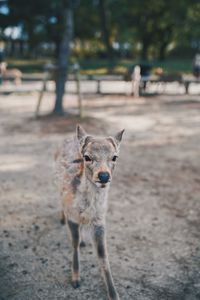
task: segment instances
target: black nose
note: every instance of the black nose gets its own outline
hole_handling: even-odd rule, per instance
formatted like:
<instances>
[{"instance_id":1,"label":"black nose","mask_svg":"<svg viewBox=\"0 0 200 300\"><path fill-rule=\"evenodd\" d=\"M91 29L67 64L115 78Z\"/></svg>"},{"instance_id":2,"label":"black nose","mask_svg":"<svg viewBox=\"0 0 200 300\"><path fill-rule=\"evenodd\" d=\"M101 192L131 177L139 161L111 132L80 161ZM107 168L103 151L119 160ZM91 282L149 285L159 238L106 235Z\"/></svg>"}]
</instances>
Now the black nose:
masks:
<instances>
[{"instance_id":1,"label":"black nose","mask_svg":"<svg viewBox=\"0 0 200 300\"><path fill-rule=\"evenodd\" d=\"M109 181L110 175L108 172L99 172L98 175L99 179L101 183L107 183Z\"/></svg>"}]
</instances>

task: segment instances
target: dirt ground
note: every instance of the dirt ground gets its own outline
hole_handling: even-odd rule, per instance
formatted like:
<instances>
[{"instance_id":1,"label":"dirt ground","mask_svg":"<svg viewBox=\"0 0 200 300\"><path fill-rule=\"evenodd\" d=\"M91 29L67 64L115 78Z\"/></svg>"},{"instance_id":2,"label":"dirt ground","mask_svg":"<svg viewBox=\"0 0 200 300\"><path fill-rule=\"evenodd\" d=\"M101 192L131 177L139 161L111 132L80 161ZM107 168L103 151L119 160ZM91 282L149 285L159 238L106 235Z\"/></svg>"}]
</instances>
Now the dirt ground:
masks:
<instances>
[{"instance_id":1,"label":"dirt ground","mask_svg":"<svg viewBox=\"0 0 200 300\"><path fill-rule=\"evenodd\" d=\"M136 100L126 96L85 97L84 106L86 116L81 122L90 133L105 134L113 134L119 129L125 128L126 132L121 149L121 154L110 192L107 220L108 226L108 245L113 275L121 300L200 300L200 153L200 96L163 96ZM34 119L34 111L38 94L14 95L1 96L0 103L0 300L65 300L105 300L106 294L95 256L90 245L81 250L81 288L75 291L70 284L70 266L72 251L66 228L59 223L59 210L57 190L53 183L53 154L56 147L66 136L74 132L78 118L70 115L63 118L44 117L37 120ZM76 96L68 95L65 100L66 107L70 113L76 113ZM42 105L42 114L46 114L52 108L53 94L47 94Z\"/></svg>"}]
</instances>

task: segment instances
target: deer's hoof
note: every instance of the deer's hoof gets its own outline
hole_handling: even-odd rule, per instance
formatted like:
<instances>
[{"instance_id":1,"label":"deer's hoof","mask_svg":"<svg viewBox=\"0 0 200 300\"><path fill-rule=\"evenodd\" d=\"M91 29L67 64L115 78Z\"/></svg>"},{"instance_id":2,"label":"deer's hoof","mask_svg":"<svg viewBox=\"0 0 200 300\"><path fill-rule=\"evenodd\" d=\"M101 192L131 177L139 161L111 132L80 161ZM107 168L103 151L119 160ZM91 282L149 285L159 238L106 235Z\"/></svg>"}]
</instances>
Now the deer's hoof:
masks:
<instances>
[{"instance_id":1,"label":"deer's hoof","mask_svg":"<svg viewBox=\"0 0 200 300\"><path fill-rule=\"evenodd\" d=\"M86 244L83 240L82 242L81 240L80 245L81 248L86 247Z\"/></svg>"},{"instance_id":2,"label":"deer's hoof","mask_svg":"<svg viewBox=\"0 0 200 300\"><path fill-rule=\"evenodd\" d=\"M112 300L120 300L119 295L117 293L114 297L110 297L107 299Z\"/></svg>"},{"instance_id":3,"label":"deer's hoof","mask_svg":"<svg viewBox=\"0 0 200 300\"><path fill-rule=\"evenodd\" d=\"M72 285L74 289L76 289L80 287L80 281L78 280L74 281L72 281Z\"/></svg>"},{"instance_id":4,"label":"deer's hoof","mask_svg":"<svg viewBox=\"0 0 200 300\"><path fill-rule=\"evenodd\" d=\"M65 225L66 223L65 219L60 219L60 223L61 225Z\"/></svg>"}]
</instances>

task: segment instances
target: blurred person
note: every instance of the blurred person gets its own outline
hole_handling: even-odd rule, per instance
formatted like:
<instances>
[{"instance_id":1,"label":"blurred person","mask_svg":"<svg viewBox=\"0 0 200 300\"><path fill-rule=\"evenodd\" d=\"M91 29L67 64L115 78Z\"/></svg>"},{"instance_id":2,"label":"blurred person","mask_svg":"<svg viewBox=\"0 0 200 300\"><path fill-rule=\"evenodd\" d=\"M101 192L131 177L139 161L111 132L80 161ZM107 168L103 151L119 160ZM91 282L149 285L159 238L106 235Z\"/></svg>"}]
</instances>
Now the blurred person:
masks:
<instances>
[{"instance_id":1,"label":"blurred person","mask_svg":"<svg viewBox=\"0 0 200 300\"><path fill-rule=\"evenodd\" d=\"M195 56L193 64L193 73L196 78L200 78L200 53L197 53Z\"/></svg>"},{"instance_id":2,"label":"blurred person","mask_svg":"<svg viewBox=\"0 0 200 300\"><path fill-rule=\"evenodd\" d=\"M6 71L7 65L5 61L5 57L4 50L2 49L0 49L0 82L4 81L3 80L3 77Z\"/></svg>"}]
</instances>

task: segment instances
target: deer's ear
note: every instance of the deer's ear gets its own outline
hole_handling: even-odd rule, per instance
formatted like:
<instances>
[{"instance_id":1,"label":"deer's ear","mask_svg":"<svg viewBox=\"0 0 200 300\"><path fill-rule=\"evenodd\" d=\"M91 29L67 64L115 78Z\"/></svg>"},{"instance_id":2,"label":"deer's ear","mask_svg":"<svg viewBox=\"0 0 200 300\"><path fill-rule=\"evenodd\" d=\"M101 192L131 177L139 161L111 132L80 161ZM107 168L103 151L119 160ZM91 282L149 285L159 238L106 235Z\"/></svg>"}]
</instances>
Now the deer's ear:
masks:
<instances>
[{"instance_id":1,"label":"deer's ear","mask_svg":"<svg viewBox=\"0 0 200 300\"><path fill-rule=\"evenodd\" d=\"M79 125L77 125L76 130L76 135L78 140L80 141L84 139L87 135L86 131Z\"/></svg>"},{"instance_id":2,"label":"deer's ear","mask_svg":"<svg viewBox=\"0 0 200 300\"><path fill-rule=\"evenodd\" d=\"M115 135L115 139L118 145L119 145L122 139L123 134L125 130L124 128L123 130L119 132Z\"/></svg>"}]
</instances>

